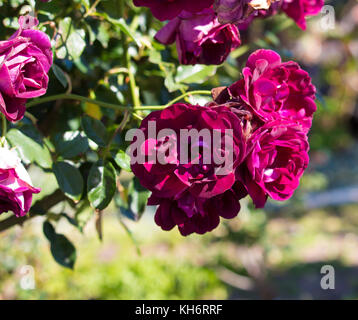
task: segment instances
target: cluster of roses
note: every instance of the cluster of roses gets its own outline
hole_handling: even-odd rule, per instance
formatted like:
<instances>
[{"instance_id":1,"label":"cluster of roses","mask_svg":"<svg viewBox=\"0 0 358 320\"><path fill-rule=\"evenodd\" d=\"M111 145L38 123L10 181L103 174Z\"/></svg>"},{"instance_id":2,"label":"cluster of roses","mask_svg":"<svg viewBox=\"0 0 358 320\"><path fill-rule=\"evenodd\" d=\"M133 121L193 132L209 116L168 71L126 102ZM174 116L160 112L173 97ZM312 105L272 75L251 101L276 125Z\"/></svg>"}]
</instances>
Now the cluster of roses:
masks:
<instances>
[{"instance_id":1,"label":"cluster of roses","mask_svg":"<svg viewBox=\"0 0 358 320\"><path fill-rule=\"evenodd\" d=\"M316 110L315 97L315 88L308 73L295 62L282 62L280 57L276 52L269 50L258 50L250 56L242 72L243 78L230 86L213 90L213 101L204 106L184 104L175 104L163 110L153 112L144 119L140 128L145 138L141 146L136 145L137 153L141 152L146 160L142 163L132 162L132 170L139 179L142 185L150 190L152 194L148 201L148 205L159 205L155 217L155 222L165 230L170 230L177 225L182 235L194 233L202 234L212 230L218 226L221 217L229 219L235 217L240 209L239 200L249 194L257 208L264 206L268 197L281 201L289 199L299 184L299 180L309 163L307 134L311 126L313 114ZM218 131L232 130L233 144L233 166L223 174L216 174L223 164L203 161L203 152L207 145L200 139L187 143L200 145L199 160L182 163L180 157L180 142L175 138L159 134L155 140L148 131L151 122L156 124L156 130L169 129L179 137L181 129L189 129ZM162 153L171 161L158 163L150 160L153 152ZM219 148L211 150L212 155L226 153L219 143ZM166 148L165 143L171 141L175 148ZM139 143L133 141L132 146Z\"/></svg>"},{"instance_id":2,"label":"cluster of roses","mask_svg":"<svg viewBox=\"0 0 358 320\"><path fill-rule=\"evenodd\" d=\"M295 62L283 62L276 52L269 50L258 50L250 56L242 72L243 78L229 87L213 89L213 101L204 106L184 104L175 104L163 110L152 112L141 123L140 130L145 138L139 149L148 160L153 153L163 153L171 160L165 164L149 161L133 162L131 168L143 186L152 192L148 205L159 205L155 217L155 222L165 230L170 230L177 225L182 235L194 233L202 234L217 227L221 217L229 219L235 217L240 210L239 200L249 194L257 208L264 206L268 197L282 201L290 198L299 184L299 180L308 164L308 145L307 135L312 123L313 114L316 110L315 89L308 74ZM0 42L0 110L9 121L14 122L23 119L27 99L41 96L47 91L48 75L53 59L50 40L46 34L33 28L38 22L35 18L22 16L19 20L20 28L10 39ZM0 144L0 214L11 210L18 216L24 216L30 209L33 194L41 191L33 187L29 176L14 150L9 150L3 138ZM210 149L211 158L226 156L226 151L221 145L216 149L202 140L190 141L191 145L197 144L199 152L198 158L191 162L182 162L180 158L180 142L168 151L164 144L174 140L167 136L151 136L148 128L150 123L155 123L157 131L170 128L178 137L182 129L192 129L225 132L230 129L233 145L231 166L213 161L204 161L204 150ZM182 17L203 10L212 10L212 1L165 1L137 0L136 3L150 6L155 14L163 20L163 13L172 15L181 25ZM197 58L209 58L209 50L198 50L192 46L191 59L187 53L185 60L194 63ZM201 43L201 48L211 48L221 42L224 47L227 41L217 36ZM236 27L232 25L216 25L219 32L234 32ZM193 29L206 33L215 23L209 23L210 28L197 28L189 23L188 37ZM213 8L220 8L223 2L217 1ZM161 10L161 3L166 3L166 10ZM316 1L306 1L312 4ZM172 21L168 26L174 26Z\"/></svg>"},{"instance_id":3,"label":"cluster of roses","mask_svg":"<svg viewBox=\"0 0 358 320\"><path fill-rule=\"evenodd\" d=\"M47 89L49 79L48 74L52 64L53 58L49 37L43 32L32 28L39 23L36 19L30 16L18 18L20 27L7 41L0 41L0 112L11 122L15 122L20 120L24 117L27 99L38 97L45 94ZM4 212L13 211L16 216L24 216L30 209L32 201L32 195L41 191L32 186L31 180L28 174L17 155L16 150L10 150L6 147L6 143L3 139L0 143L0 214Z\"/></svg>"},{"instance_id":4,"label":"cluster of roses","mask_svg":"<svg viewBox=\"0 0 358 320\"><path fill-rule=\"evenodd\" d=\"M155 36L156 40L167 45L176 42L180 63L188 65L193 64L219 64L223 63L231 51L240 46L241 43L239 29L246 29L253 19L269 17L282 11L295 21L301 29L306 29L306 17L318 14L324 5L324 0L134 0L134 5L149 7L156 18L162 21L170 20Z\"/></svg>"}]
</instances>

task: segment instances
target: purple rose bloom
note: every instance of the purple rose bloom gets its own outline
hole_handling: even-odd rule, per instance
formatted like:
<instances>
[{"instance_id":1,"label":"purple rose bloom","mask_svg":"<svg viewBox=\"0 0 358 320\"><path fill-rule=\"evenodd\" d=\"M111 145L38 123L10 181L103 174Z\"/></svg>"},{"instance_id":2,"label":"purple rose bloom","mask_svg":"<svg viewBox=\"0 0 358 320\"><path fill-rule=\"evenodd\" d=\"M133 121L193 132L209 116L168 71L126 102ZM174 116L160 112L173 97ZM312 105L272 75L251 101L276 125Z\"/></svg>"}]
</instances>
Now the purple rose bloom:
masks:
<instances>
[{"instance_id":1,"label":"purple rose bloom","mask_svg":"<svg viewBox=\"0 0 358 320\"><path fill-rule=\"evenodd\" d=\"M152 192L152 199L148 204L160 204L156 220L165 230L173 227L172 221L176 221L178 225L186 225L182 232L186 234L193 232L203 233L215 227L220 215L224 217L238 214L237 205L227 204L232 208L226 213L222 211L212 212L208 209L222 197L224 193L232 189L235 183L235 171L242 161L245 155L246 145L243 135L240 119L226 107L206 107L184 104L175 104L163 110L153 112L143 120L140 129L144 135L144 141L134 141L131 146L132 162L132 171L138 177L141 184ZM201 229L197 226L191 232L189 227L194 221L205 221ZM173 219L171 211L166 208L181 212L181 216ZM226 144L227 138L231 138L231 144ZM161 131L171 129L161 136ZM232 197L231 191L225 197ZM155 123L155 131L150 127ZM187 157L182 155L187 149ZM215 136L218 132L218 137L215 143ZM137 160L142 155L142 162ZM232 131L227 136L228 130ZM185 138L183 134L189 134ZM159 157L165 160L160 161Z\"/></svg>"},{"instance_id":2,"label":"purple rose bloom","mask_svg":"<svg viewBox=\"0 0 358 320\"><path fill-rule=\"evenodd\" d=\"M180 63L187 65L202 64L219 64L223 63L231 51L236 48L241 44L239 32L236 26L231 24L220 24L216 17L215 12L211 9L206 9L199 13L195 14L183 11L179 16L172 20L157 33L155 37L159 42L167 45L176 41L178 54Z\"/></svg>"},{"instance_id":3,"label":"purple rose bloom","mask_svg":"<svg viewBox=\"0 0 358 320\"><path fill-rule=\"evenodd\" d=\"M140 129L144 134L146 140L138 142L141 146L134 145L144 157L151 157L155 152L157 157L163 156L163 162L147 159L141 163L136 162L132 164L132 171L139 179L142 185L153 192L154 196L162 198L170 198L189 191L195 197L209 198L222 193L231 188L235 181L235 169L242 161L245 154L245 146L240 119L226 107L207 107L185 104L175 104L163 110L152 112L142 121ZM229 167L224 160L220 163L212 158L222 156L226 130L232 130L233 145L232 149L232 163ZM192 130L205 131L210 135L208 139L199 136L200 140L190 137ZM220 141L212 146L214 131L221 132ZM188 129L188 139L181 141L182 133ZM191 148L198 148L198 153L192 160ZM159 132L169 129L171 130L168 134L160 137ZM153 137L150 130L154 123L156 132ZM183 156L184 149L188 149L187 160Z\"/></svg>"},{"instance_id":4,"label":"purple rose bloom","mask_svg":"<svg viewBox=\"0 0 358 320\"><path fill-rule=\"evenodd\" d=\"M304 30L306 29L306 16L317 15L321 10L324 4L324 0L283 0L282 5L282 9L289 17L293 19L300 28Z\"/></svg>"},{"instance_id":5,"label":"purple rose bloom","mask_svg":"<svg viewBox=\"0 0 358 320\"><path fill-rule=\"evenodd\" d=\"M206 8L208 8L212 5L214 0L153 0L134 0L134 4L137 6L142 6L149 7L156 18L162 21L172 19L176 17L184 10L189 12L194 13L201 11Z\"/></svg>"},{"instance_id":6,"label":"purple rose bloom","mask_svg":"<svg viewBox=\"0 0 358 320\"><path fill-rule=\"evenodd\" d=\"M220 195L208 199L195 197L187 192L177 199L163 199L152 196L147 203L150 205L159 205L155 215L155 221L163 230L168 231L177 226L181 234L185 236L195 233L202 234L209 232L216 228L220 222L220 217L227 219L231 219L237 216L240 210L240 205L239 200L246 196L247 192L240 182L236 182L231 189Z\"/></svg>"},{"instance_id":7,"label":"purple rose bloom","mask_svg":"<svg viewBox=\"0 0 358 320\"><path fill-rule=\"evenodd\" d=\"M308 73L300 68L298 64L294 62L282 62L280 57L276 52L269 50L259 50L251 54L243 71L243 78L229 87L229 93L231 97L249 106L252 110L263 122L272 121L276 119L284 119L296 121L301 125L306 133L311 127L313 114L316 110L316 105L314 101L316 89L311 82L311 79Z\"/></svg>"},{"instance_id":8,"label":"purple rose bloom","mask_svg":"<svg viewBox=\"0 0 358 320\"><path fill-rule=\"evenodd\" d=\"M243 23L253 12L253 8L248 5L251 0L215 0L213 8L217 14L220 23L235 23L233 24Z\"/></svg>"},{"instance_id":9,"label":"purple rose bloom","mask_svg":"<svg viewBox=\"0 0 358 320\"><path fill-rule=\"evenodd\" d=\"M220 23L231 23L240 25L240 29L242 26L246 26L256 17L260 17L272 15L277 10L279 2L276 0L215 0L213 8L217 15Z\"/></svg>"},{"instance_id":10,"label":"purple rose bloom","mask_svg":"<svg viewBox=\"0 0 358 320\"><path fill-rule=\"evenodd\" d=\"M18 217L24 216L29 212L32 202L32 195L40 192L40 189L34 188L27 172L21 163L21 161L15 152L4 148L0 148L0 213L11 211Z\"/></svg>"},{"instance_id":11,"label":"purple rose bloom","mask_svg":"<svg viewBox=\"0 0 358 320\"><path fill-rule=\"evenodd\" d=\"M4 41L0 41L0 110L6 117L10 121L14 122L22 119L25 112L25 104L28 98L38 97L46 93L49 78L47 74L52 64L52 53L50 40L44 32L37 30L31 28L39 23L36 18L29 16L19 18L20 29L8 40Z\"/></svg>"},{"instance_id":12,"label":"purple rose bloom","mask_svg":"<svg viewBox=\"0 0 358 320\"><path fill-rule=\"evenodd\" d=\"M255 132L250 139L248 149L250 150L245 162L237 172L239 180L244 184L256 207L263 208L268 196L275 200L282 201L289 199L293 194L299 184L299 180L307 166L309 161L308 152L309 147L306 134L302 131L302 127L293 122L277 120L266 124Z\"/></svg>"}]
</instances>

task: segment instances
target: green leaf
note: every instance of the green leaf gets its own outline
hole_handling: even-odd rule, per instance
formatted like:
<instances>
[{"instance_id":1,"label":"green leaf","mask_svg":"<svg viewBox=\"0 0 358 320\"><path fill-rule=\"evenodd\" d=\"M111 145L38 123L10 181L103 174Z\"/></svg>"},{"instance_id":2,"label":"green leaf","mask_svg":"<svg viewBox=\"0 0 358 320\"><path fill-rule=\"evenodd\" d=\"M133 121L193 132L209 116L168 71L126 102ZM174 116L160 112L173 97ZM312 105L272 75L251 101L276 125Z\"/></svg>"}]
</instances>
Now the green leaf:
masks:
<instances>
[{"instance_id":1,"label":"green leaf","mask_svg":"<svg viewBox=\"0 0 358 320\"><path fill-rule=\"evenodd\" d=\"M195 83L204 83L209 77L214 75L216 73L217 67L218 66L196 65L194 66L179 66L177 69L177 73L175 79L176 82L181 83L188 83L186 84Z\"/></svg>"},{"instance_id":2,"label":"green leaf","mask_svg":"<svg viewBox=\"0 0 358 320\"><path fill-rule=\"evenodd\" d=\"M150 194L150 191L141 186L137 178L134 179L129 185L125 192L115 198L116 205L120 208L120 211L123 215L132 220L137 221L141 218L146 208L147 201Z\"/></svg>"},{"instance_id":3,"label":"green leaf","mask_svg":"<svg viewBox=\"0 0 358 320\"><path fill-rule=\"evenodd\" d=\"M107 133L106 128L101 121L98 120L86 115L86 116L82 117L81 121L82 127L87 137L97 144L97 145L101 147L105 147L107 143L108 137Z\"/></svg>"},{"instance_id":4,"label":"green leaf","mask_svg":"<svg viewBox=\"0 0 358 320\"><path fill-rule=\"evenodd\" d=\"M117 165L121 168L126 171L131 172L130 160L131 160L129 155L124 151L123 150L119 150L119 151L116 155L114 159Z\"/></svg>"},{"instance_id":5,"label":"green leaf","mask_svg":"<svg viewBox=\"0 0 358 320\"><path fill-rule=\"evenodd\" d=\"M68 82L64 72L60 67L55 64L52 65L52 70L54 74L59 81L65 89L68 85Z\"/></svg>"},{"instance_id":6,"label":"green leaf","mask_svg":"<svg viewBox=\"0 0 358 320\"><path fill-rule=\"evenodd\" d=\"M134 32L132 32L132 31L126 23L124 19L122 18L120 18L117 23L113 23L119 26L118 27L122 30L121 31L131 38L136 42L137 46L141 46L141 44L139 40L136 36ZM111 22L113 22L112 20Z\"/></svg>"},{"instance_id":7,"label":"green leaf","mask_svg":"<svg viewBox=\"0 0 358 320\"><path fill-rule=\"evenodd\" d=\"M61 216L65 218L70 224L78 228L79 228L78 223L76 220L76 219L65 213L61 213Z\"/></svg>"},{"instance_id":8,"label":"green leaf","mask_svg":"<svg viewBox=\"0 0 358 320\"><path fill-rule=\"evenodd\" d=\"M73 60L79 59L81 55L86 46L85 37L85 31L81 29L75 29L72 19L69 16L60 21L59 26L59 30L61 34L60 41L61 45L59 47L57 51L57 56L62 59L66 58L67 55L71 56Z\"/></svg>"},{"instance_id":9,"label":"green leaf","mask_svg":"<svg viewBox=\"0 0 358 320\"><path fill-rule=\"evenodd\" d=\"M187 90L188 88L189 87L183 84L177 83L174 79L173 74L169 73L166 77L164 83L169 92L174 92L178 90Z\"/></svg>"},{"instance_id":10,"label":"green leaf","mask_svg":"<svg viewBox=\"0 0 358 320\"><path fill-rule=\"evenodd\" d=\"M158 64L158 65L162 63L162 59L161 54L159 51L155 50L150 50L149 55L149 60L151 63Z\"/></svg>"},{"instance_id":11,"label":"green leaf","mask_svg":"<svg viewBox=\"0 0 358 320\"><path fill-rule=\"evenodd\" d=\"M82 132L78 131L69 131L62 134L58 134L55 136L54 143L57 153L66 159L70 159L75 157L82 153L84 153L88 150L89 146L88 139Z\"/></svg>"},{"instance_id":12,"label":"green leaf","mask_svg":"<svg viewBox=\"0 0 358 320\"><path fill-rule=\"evenodd\" d=\"M54 228L50 222L45 221L43 225L43 231L46 237L50 243L50 249L53 257L56 262L61 265L67 268L73 269L75 264L76 258L76 250L74 246L65 236L61 234L57 234Z\"/></svg>"},{"instance_id":13,"label":"green leaf","mask_svg":"<svg viewBox=\"0 0 358 320\"><path fill-rule=\"evenodd\" d=\"M85 205L83 205L76 211L75 215L75 219L77 223L77 225L80 231L81 231L82 233L84 228L93 216L94 213L92 208L90 208L90 207L87 200L85 201Z\"/></svg>"},{"instance_id":14,"label":"green leaf","mask_svg":"<svg viewBox=\"0 0 358 320\"><path fill-rule=\"evenodd\" d=\"M51 242L51 252L56 262L63 266L68 268L73 269L75 264L76 258L76 249L74 246L64 235L60 234L56 234L54 238Z\"/></svg>"},{"instance_id":15,"label":"green leaf","mask_svg":"<svg viewBox=\"0 0 358 320\"><path fill-rule=\"evenodd\" d=\"M52 168L52 160L51 155L48 149L37 132L27 127L30 130L25 130L21 131L17 129L12 129L8 132L6 137L12 146L16 149L24 163L29 164L35 162L41 167L47 169ZM23 129L26 129L25 125Z\"/></svg>"},{"instance_id":16,"label":"green leaf","mask_svg":"<svg viewBox=\"0 0 358 320\"><path fill-rule=\"evenodd\" d=\"M109 39L110 41L110 36L108 32L109 28L107 24L101 23L98 29L98 33L96 37L99 42L101 43L104 48L106 48L108 47Z\"/></svg>"},{"instance_id":17,"label":"green leaf","mask_svg":"<svg viewBox=\"0 0 358 320\"><path fill-rule=\"evenodd\" d=\"M159 68L161 71L162 75L165 79L164 84L168 90L170 92L174 92L178 90L185 90L189 87L183 83L179 83L175 80L174 75L176 71L176 68L175 64L168 62L162 61L162 58L160 52L156 50L151 50L149 53L149 61L152 63L157 64Z\"/></svg>"},{"instance_id":18,"label":"green leaf","mask_svg":"<svg viewBox=\"0 0 358 320\"><path fill-rule=\"evenodd\" d=\"M140 184L138 179L134 178L133 182L133 186L134 190L132 197L132 201L133 205L132 206L139 216L138 219L141 217L144 212L146 208L147 201L150 194L150 191L149 191Z\"/></svg>"},{"instance_id":19,"label":"green leaf","mask_svg":"<svg viewBox=\"0 0 358 320\"><path fill-rule=\"evenodd\" d=\"M50 241L55 238L56 233L54 228L50 222L46 221L43 224L43 232L48 240Z\"/></svg>"},{"instance_id":20,"label":"green leaf","mask_svg":"<svg viewBox=\"0 0 358 320\"><path fill-rule=\"evenodd\" d=\"M116 189L116 173L115 169L111 163L107 162L100 161L95 164L92 167L89 174L87 186L88 186L88 198L91 204L91 206L98 210L102 210L106 208L109 204L114 196Z\"/></svg>"},{"instance_id":21,"label":"green leaf","mask_svg":"<svg viewBox=\"0 0 358 320\"><path fill-rule=\"evenodd\" d=\"M137 45L139 48L141 45L141 43L134 32L132 31L123 18L117 19L112 18L106 13L99 13L99 15L106 19L109 22L120 29L123 33L132 39Z\"/></svg>"},{"instance_id":22,"label":"green leaf","mask_svg":"<svg viewBox=\"0 0 358 320\"><path fill-rule=\"evenodd\" d=\"M58 162L53 164L53 171L57 179L60 188L65 194L67 196L71 199L76 202L80 201L83 193L84 185L83 179L79 169L70 164L66 162Z\"/></svg>"}]
</instances>

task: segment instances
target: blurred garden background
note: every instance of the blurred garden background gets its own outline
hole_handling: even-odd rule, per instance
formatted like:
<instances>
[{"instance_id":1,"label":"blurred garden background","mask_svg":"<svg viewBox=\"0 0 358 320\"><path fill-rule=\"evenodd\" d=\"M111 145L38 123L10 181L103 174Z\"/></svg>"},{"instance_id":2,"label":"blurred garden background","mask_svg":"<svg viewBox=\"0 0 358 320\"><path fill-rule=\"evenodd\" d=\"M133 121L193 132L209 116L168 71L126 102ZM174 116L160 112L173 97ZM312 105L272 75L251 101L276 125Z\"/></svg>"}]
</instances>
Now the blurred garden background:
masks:
<instances>
[{"instance_id":1,"label":"blurred garden background","mask_svg":"<svg viewBox=\"0 0 358 320\"><path fill-rule=\"evenodd\" d=\"M224 222L210 234L181 237L177 230L163 232L153 221L154 207L147 208L139 222L114 204L102 212L102 234L98 235L98 219L90 208L77 215L77 227L70 223L70 217L77 213L70 205L62 203L52 209L57 221L56 232L64 234L76 247L76 262L73 270L64 268L56 263L51 255L48 241L42 231L43 216L37 217L25 223L0 233L0 299L286 299L358 299L358 0L324 2L334 8L335 26L325 24L326 13L309 19L307 30L303 32L291 21L281 14L265 20L256 19L249 29L240 33L244 44L232 53L222 66L199 70L199 77L186 67L174 68L177 63L175 46L165 47L152 40L161 23L152 19L148 9L134 8L130 2L124 11L118 11L120 1L102 0L97 5L98 12L110 12L111 16L106 20L124 18L143 43L151 44L139 49L129 43L127 48L135 65L135 73L143 105L156 105L165 103L179 94L175 90L189 87L193 90L227 85L239 79L241 67L250 53L259 48L269 48L278 51L285 61L292 59L308 70L318 90L318 108L310 135L310 164L293 199L284 203L270 202L264 210L254 210L248 198L241 200L242 210L237 218ZM119 58L125 48L121 47L115 29L88 14L86 22L93 27L93 34L88 35L85 25L78 25L78 30L83 30L84 46L80 55L71 59L58 55L54 62L72 77L72 92L96 97L108 102L125 103L128 86L125 77L117 69L123 66ZM31 111L36 116L41 131L50 134L53 127L75 131L80 126L78 118L82 111L77 107L71 107L75 102L63 101L34 107ZM40 22L53 21L60 16L76 20L90 9L93 1L55 0L50 3L37 5ZM3 40L15 30L10 28L13 21L29 2L18 0L0 0L0 35ZM49 195L58 187L53 174L37 167L29 167L34 184L44 190L36 199ZM335 267L335 290L322 290L320 283L322 276L321 269L325 264ZM22 284L25 266L31 266L34 272L35 288L27 290ZM112 117L97 106L83 104L82 110L92 116ZM61 83L50 73L49 94L60 91ZM124 187L131 174L121 172L120 181ZM51 36L51 25L43 24ZM93 46L84 48L90 41Z\"/></svg>"}]
</instances>

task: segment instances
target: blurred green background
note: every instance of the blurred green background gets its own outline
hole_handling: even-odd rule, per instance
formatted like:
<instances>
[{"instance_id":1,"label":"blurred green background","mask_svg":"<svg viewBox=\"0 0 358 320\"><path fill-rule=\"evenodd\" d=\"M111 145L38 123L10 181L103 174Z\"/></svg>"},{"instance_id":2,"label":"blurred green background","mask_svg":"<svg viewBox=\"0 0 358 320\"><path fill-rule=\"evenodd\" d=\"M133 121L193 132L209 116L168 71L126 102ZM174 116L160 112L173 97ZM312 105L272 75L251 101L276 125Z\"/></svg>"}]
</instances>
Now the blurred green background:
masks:
<instances>
[{"instance_id":1,"label":"blurred green background","mask_svg":"<svg viewBox=\"0 0 358 320\"><path fill-rule=\"evenodd\" d=\"M22 227L18 226L0 234L0 299L258 299L358 299L358 41L358 0L348 1L325 1L335 9L335 25L333 29L325 28L322 15L309 19L307 31L303 32L282 15L263 21L255 21L248 31L241 32L245 44L232 54L226 63L219 68L216 76L193 88L210 88L217 85L226 85L236 80L248 54L259 47L271 48L280 52L285 60L293 59L309 71L318 90L318 107L310 137L310 164L293 199L284 203L270 202L264 210L254 210L247 198L242 201L242 209L237 219L223 222L214 232L203 236L193 235L183 239L176 230L164 232L153 223L153 208L148 208L141 220L136 223L126 219L119 220L115 206L109 207L103 214L103 240L99 240L96 232L94 215L81 232L62 217L55 230L64 234L77 246L77 260L74 270L68 270L58 265L52 258L47 240L42 234L42 216L33 219ZM158 103L154 87L159 80L153 71L149 83L143 71L138 80L145 104ZM35 184L43 189L41 196L51 193L57 186L53 176L33 167L31 173ZM335 269L335 290L323 290L320 285L323 265L332 265ZM36 288L27 290L23 282L27 275L25 266L32 266L34 273ZM175 49L158 47L163 50L162 55L168 59ZM53 212L71 212L71 208L60 204ZM160 98L164 103L168 101L168 94L163 88ZM159 22L153 22L154 28L158 30ZM81 82L73 84L80 88ZM111 58L103 55L103 60Z\"/></svg>"}]
</instances>

